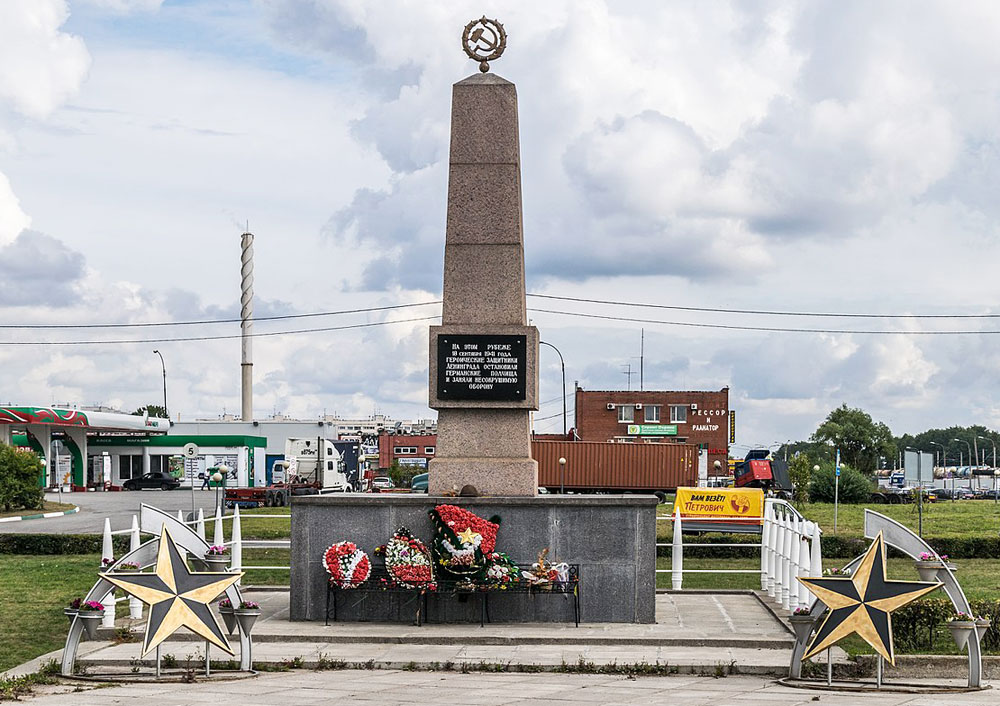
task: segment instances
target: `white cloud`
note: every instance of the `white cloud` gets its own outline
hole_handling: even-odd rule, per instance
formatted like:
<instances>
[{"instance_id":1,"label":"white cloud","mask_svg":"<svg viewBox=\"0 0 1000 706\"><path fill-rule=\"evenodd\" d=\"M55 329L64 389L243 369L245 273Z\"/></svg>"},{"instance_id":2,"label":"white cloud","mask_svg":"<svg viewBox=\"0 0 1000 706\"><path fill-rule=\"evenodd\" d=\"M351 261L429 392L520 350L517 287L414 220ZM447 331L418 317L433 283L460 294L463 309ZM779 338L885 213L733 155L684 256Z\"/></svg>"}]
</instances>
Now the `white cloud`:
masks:
<instances>
[{"instance_id":1,"label":"white cloud","mask_svg":"<svg viewBox=\"0 0 1000 706\"><path fill-rule=\"evenodd\" d=\"M21 231L29 226L31 222L30 218L21 210L18 199L11 189L8 179L0 172L0 248L12 242Z\"/></svg>"},{"instance_id":2,"label":"white cloud","mask_svg":"<svg viewBox=\"0 0 1000 706\"><path fill-rule=\"evenodd\" d=\"M118 14L130 14L136 12L142 12L151 13L159 10L164 0L73 0L74 5L89 6L102 10Z\"/></svg>"}]
</instances>

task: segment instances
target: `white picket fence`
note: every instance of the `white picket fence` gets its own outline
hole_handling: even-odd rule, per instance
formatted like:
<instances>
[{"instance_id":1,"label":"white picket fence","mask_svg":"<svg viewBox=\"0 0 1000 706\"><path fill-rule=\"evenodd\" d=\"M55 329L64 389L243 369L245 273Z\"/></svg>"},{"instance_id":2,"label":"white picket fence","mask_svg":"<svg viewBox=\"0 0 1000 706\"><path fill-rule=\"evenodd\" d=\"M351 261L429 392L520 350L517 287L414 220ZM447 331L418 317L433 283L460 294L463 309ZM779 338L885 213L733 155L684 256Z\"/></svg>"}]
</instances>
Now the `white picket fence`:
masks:
<instances>
[{"instance_id":1,"label":"white picket fence","mask_svg":"<svg viewBox=\"0 0 1000 706\"><path fill-rule=\"evenodd\" d=\"M671 547L671 569L656 569L657 573L670 573L673 590L682 590L684 573L712 573L716 574L759 573L761 589L788 611L811 605L814 599L804 584L797 581L796 577L818 576L822 574L821 530L818 524L804 519L800 513L786 501L768 498L765 503L760 543L683 543L683 520L678 507L673 516L659 516L657 520L673 520L673 539L671 543L657 543L656 547ZM684 569L685 551L699 550L709 547L740 547L760 549L760 569Z\"/></svg>"},{"instance_id":2,"label":"white picket fence","mask_svg":"<svg viewBox=\"0 0 1000 706\"><path fill-rule=\"evenodd\" d=\"M210 522L214 522L212 545L230 547L230 571L275 570L290 570L290 566L252 565L243 565L243 551L246 541L242 537L242 520L238 505L231 516L223 514L221 507L217 507L215 516ZM133 515L130 529L112 531L109 517L105 519L102 541L102 567L115 561L112 536L126 534L130 536L130 552L138 548L141 542L138 517ZM111 601L112 592L102 600L105 610L102 627L114 627L116 612L115 604L127 600L129 604L130 619L142 619L142 603L136 598L119 597ZM179 522L193 527L202 539L206 539L206 521L203 510L199 508L195 520L185 521L183 511L178 510L177 517ZM254 546L290 547L290 540L256 540L251 540ZM253 515L253 519L290 519L290 514L274 515L270 514ZM232 522L229 542L225 542L223 524L226 520Z\"/></svg>"}]
</instances>

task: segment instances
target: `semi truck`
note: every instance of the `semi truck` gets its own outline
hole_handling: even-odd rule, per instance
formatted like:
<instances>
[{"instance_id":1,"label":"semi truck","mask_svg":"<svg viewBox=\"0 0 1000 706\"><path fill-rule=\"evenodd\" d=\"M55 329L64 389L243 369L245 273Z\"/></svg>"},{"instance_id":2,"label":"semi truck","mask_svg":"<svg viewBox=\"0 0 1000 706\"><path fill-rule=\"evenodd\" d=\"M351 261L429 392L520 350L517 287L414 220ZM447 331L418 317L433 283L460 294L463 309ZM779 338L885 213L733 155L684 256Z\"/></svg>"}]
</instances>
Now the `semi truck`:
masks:
<instances>
[{"instance_id":1,"label":"semi truck","mask_svg":"<svg viewBox=\"0 0 1000 706\"><path fill-rule=\"evenodd\" d=\"M240 488L226 488L224 498L226 507L280 507L289 505L291 496L336 492L348 492L353 489L345 473L341 453L336 449L334 442L323 437L309 438L290 438L286 440L284 460L276 461L272 467L272 482L269 486Z\"/></svg>"},{"instance_id":2,"label":"semi truck","mask_svg":"<svg viewBox=\"0 0 1000 706\"><path fill-rule=\"evenodd\" d=\"M770 458L770 451L766 449L751 449L746 455L744 461L736 463L734 471L735 479L734 485L738 488L759 488L781 498L790 499L794 489L789 477L787 462Z\"/></svg>"}]
</instances>

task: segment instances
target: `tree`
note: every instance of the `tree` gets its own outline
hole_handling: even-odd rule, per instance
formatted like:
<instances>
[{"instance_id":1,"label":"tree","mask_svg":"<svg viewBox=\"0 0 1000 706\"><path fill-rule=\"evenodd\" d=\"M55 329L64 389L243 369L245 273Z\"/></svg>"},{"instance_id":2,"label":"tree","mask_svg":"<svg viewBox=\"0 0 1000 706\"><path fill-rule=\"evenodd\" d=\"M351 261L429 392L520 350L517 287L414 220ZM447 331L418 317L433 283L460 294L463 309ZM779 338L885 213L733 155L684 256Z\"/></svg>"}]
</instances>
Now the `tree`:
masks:
<instances>
[{"instance_id":1,"label":"tree","mask_svg":"<svg viewBox=\"0 0 1000 706\"><path fill-rule=\"evenodd\" d=\"M168 417L166 409L162 405L152 404L147 404L135 410L132 414L140 416L147 412L149 417L153 417L167 419Z\"/></svg>"},{"instance_id":2,"label":"tree","mask_svg":"<svg viewBox=\"0 0 1000 706\"><path fill-rule=\"evenodd\" d=\"M883 422L875 422L869 414L860 409L849 408L845 404L832 411L812 436L811 440L827 443L840 450L842 462L870 476L877 468L880 457L895 457L896 449L892 434L888 427Z\"/></svg>"},{"instance_id":3,"label":"tree","mask_svg":"<svg viewBox=\"0 0 1000 706\"><path fill-rule=\"evenodd\" d=\"M789 478L794 486L793 497L796 502L808 502L810 498L809 495L809 488L812 472L813 463L808 455L804 454L798 454L789 460L788 465Z\"/></svg>"},{"instance_id":4,"label":"tree","mask_svg":"<svg viewBox=\"0 0 1000 706\"><path fill-rule=\"evenodd\" d=\"M851 504L864 503L870 500L873 485L869 479L853 468L842 464L839 486L839 502ZM820 470L812 472L811 481L809 487L809 497L814 502L820 502L833 503L837 492L834 468L832 464L820 464Z\"/></svg>"},{"instance_id":5,"label":"tree","mask_svg":"<svg viewBox=\"0 0 1000 706\"><path fill-rule=\"evenodd\" d=\"M36 510L42 508L44 499L43 490L39 482L42 474L42 465L34 453L20 450L12 446L0 444L0 506L4 511L19 510Z\"/></svg>"}]
</instances>

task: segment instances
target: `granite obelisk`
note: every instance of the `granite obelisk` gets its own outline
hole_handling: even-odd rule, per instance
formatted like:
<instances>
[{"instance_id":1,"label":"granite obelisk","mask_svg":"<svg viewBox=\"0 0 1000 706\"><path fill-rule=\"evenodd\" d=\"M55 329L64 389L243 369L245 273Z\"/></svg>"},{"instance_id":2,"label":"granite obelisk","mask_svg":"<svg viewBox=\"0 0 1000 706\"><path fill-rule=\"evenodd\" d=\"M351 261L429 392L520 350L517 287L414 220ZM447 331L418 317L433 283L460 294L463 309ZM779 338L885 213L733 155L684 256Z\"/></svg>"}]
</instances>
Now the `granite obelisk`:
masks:
<instances>
[{"instance_id":1,"label":"granite obelisk","mask_svg":"<svg viewBox=\"0 0 1000 706\"><path fill-rule=\"evenodd\" d=\"M450 155L444 270L442 325L430 328L430 366L429 405L439 411L436 453L429 466L429 494L450 494L472 484L481 495L524 496L537 494L537 464L531 457L530 412L537 409L538 332L526 319L517 96L514 84L484 70L453 85Z\"/></svg>"}]
</instances>

